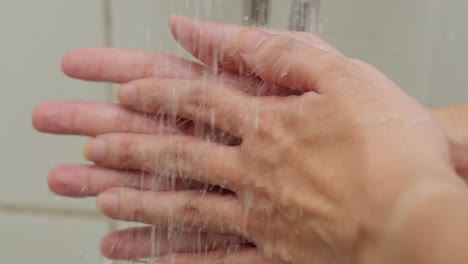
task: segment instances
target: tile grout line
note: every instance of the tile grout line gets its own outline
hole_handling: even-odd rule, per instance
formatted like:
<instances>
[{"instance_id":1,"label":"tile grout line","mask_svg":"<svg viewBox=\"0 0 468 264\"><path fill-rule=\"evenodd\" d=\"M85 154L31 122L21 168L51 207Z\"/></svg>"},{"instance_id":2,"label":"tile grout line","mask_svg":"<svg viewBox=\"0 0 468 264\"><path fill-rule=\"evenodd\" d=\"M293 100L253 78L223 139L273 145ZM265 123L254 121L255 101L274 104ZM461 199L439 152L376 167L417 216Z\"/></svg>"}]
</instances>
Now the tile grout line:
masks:
<instances>
[{"instance_id":1,"label":"tile grout line","mask_svg":"<svg viewBox=\"0 0 468 264\"><path fill-rule=\"evenodd\" d=\"M43 207L39 207L32 205L3 204L0 204L0 214L23 215L45 216L65 218L76 218L90 220L101 220L105 219L99 212L90 210L78 209L69 209L57 208Z\"/></svg>"},{"instance_id":2,"label":"tile grout line","mask_svg":"<svg viewBox=\"0 0 468 264\"><path fill-rule=\"evenodd\" d=\"M113 25L112 4L112 0L103 0L103 12L104 34L104 43L106 47L114 47L113 40ZM113 91L115 86L109 82L106 86L107 96L107 102L115 102L115 96ZM117 223L111 220L106 219L108 232L111 232L117 230ZM112 261L113 264L117 264L119 262Z\"/></svg>"},{"instance_id":3,"label":"tile grout line","mask_svg":"<svg viewBox=\"0 0 468 264\"><path fill-rule=\"evenodd\" d=\"M105 46L110 47L114 46L113 45L113 22L112 9L112 5L111 0L104 0L103 3L103 12L104 34L104 42Z\"/></svg>"},{"instance_id":4,"label":"tile grout line","mask_svg":"<svg viewBox=\"0 0 468 264\"><path fill-rule=\"evenodd\" d=\"M112 4L112 0L103 0L103 13L104 35L104 45L107 47L113 47L114 45L113 26L114 20L113 22ZM107 84L107 89L106 87L107 95L107 99L110 103L115 101L114 88L113 90L114 86L113 84Z\"/></svg>"}]
</instances>

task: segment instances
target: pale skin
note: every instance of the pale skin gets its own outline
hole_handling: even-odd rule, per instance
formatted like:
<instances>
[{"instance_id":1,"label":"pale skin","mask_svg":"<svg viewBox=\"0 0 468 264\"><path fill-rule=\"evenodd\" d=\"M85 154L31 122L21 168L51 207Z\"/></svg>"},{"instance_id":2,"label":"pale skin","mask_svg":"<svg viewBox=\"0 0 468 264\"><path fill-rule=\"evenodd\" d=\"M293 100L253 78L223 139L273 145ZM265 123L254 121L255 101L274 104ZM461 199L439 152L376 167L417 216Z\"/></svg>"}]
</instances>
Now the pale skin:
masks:
<instances>
[{"instance_id":1,"label":"pale skin","mask_svg":"<svg viewBox=\"0 0 468 264\"><path fill-rule=\"evenodd\" d=\"M459 172L464 172L463 128L458 119L464 115L461 108L435 112L445 127L445 132L428 112L402 93L394 84L370 66L351 60L324 48L323 43L300 42L290 36L239 29L230 38L223 39L225 50L237 59L227 62L221 61L220 66L229 71L241 65L269 83L277 83L305 94L286 97L254 97L244 92L232 82L219 83L215 78L206 86L212 96L205 101L189 100L203 86L198 82L188 82L180 79L194 78L195 74L169 79L165 76L150 76L154 71L138 71L137 64L148 70L148 62L136 63L130 68L118 63L108 64L118 68L92 72L92 65L97 65L97 61L88 61L86 72L76 63L66 70L73 76L85 79L112 81L122 83L133 81L121 89L119 94L123 106L136 112L125 110L120 106L80 103L74 125L67 122L74 104L56 103L42 106L36 113L35 126L47 132L79 134L92 136L117 132L144 132L148 135L116 134L98 136L107 144L106 155L100 156L94 141L88 146L87 157L103 168L61 167L51 174L51 188L69 195L94 195L116 186L133 187L137 184L125 181L125 172L112 172L124 163L127 169L154 171L163 165L170 171L174 165L163 161L172 159L175 146L184 153L184 170L195 180L223 186L235 192L237 196L204 195L191 191L165 192L146 192L127 189L113 189L101 195L98 202L104 212L113 218L146 222L164 227L169 219L164 204L182 208L181 217L188 202L196 209L190 218L177 217L176 225L182 230L204 225L206 233L244 237L255 243L258 249L242 248L230 256L232 263L308 263L312 258L319 263L354 263L368 254L368 240L394 241L385 235L384 220L398 214L399 198L433 181L456 191L445 192L446 187L436 193L450 200L455 192L454 205L465 196L465 185L461 184L451 165L455 163ZM243 140L241 144L222 145L199 140L191 136L168 136L176 129L168 129L166 135L160 135L159 128L137 113L170 113L172 100L179 100L178 115L210 124L213 111L224 117L214 122L220 131L225 131ZM221 250L208 256L182 255L177 258L178 263L214 263L225 256ZM249 33L266 34L267 39L259 47L249 50L243 41ZM382 214L382 219L370 219L368 212L361 212L354 205L358 201ZM96 180L93 186L88 186L88 193L79 194L77 186L84 186L84 170ZM108 201L110 194L118 194L128 205L115 210ZM301 53L294 63L278 54L278 50L289 50L289 45L295 45L290 54ZM88 107L108 114L89 121ZM285 226L301 226L297 232L304 235L291 242L291 229ZM62 109L52 124L46 114L49 109ZM142 244L151 233L145 232L146 237L127 236L128 241ZM129 87L138 90L137 100L129 103ZM121 59L126 55L136 58L140 54L113 50ZM81 177L66 181L61 177L74 171ZM167 100L173 86L179 87L176 99ZM392 164L409 164L413 165L382 169L390 160ZM244 105L260 106L256 121L252 109ZM324 69L329 66L339 74L333 78ZM369 236L359 237L356 227L364 229ZM278 71L288 64L288 73L285 77ZM146 204L157 204L159 208L140 206L143 198ZM305 223L304 214L312 215L309 227ZM195 237L188 232L186 240L188 246ZM115 113L119 115L119 127L115 127ZM214 212L219 212L207 221L204 217ZM242 218L246 209L251 216L246 220ZM280 179L285 175L291 175L287 183ZM355 219L342 215L352 211ZM109 51L92 50L102 55ZM379 123L383 114L389 119ZM273 219L266 227L264 219ZM181 248L183 252L190 253L190 248ZM395 147L404 144L405 151ZM113 234L122 239L124 233ZM352 87L341 88L344 82ZM291 145L277 146L285 141ZM378 190L379 194L380 200L374 199ZM232 53L236 49L243 51L238 54ZM223 144L223 137L215 138ZM315 245L304 250L304 245ZM270 59L269 64L258 68ZM188 69L184 74L194 74ZM406 223L397 228L405 229ZM128 250L127 259L133 254ZM156 81L148 77L160 77Z\"/></svg>"}]
</instances>

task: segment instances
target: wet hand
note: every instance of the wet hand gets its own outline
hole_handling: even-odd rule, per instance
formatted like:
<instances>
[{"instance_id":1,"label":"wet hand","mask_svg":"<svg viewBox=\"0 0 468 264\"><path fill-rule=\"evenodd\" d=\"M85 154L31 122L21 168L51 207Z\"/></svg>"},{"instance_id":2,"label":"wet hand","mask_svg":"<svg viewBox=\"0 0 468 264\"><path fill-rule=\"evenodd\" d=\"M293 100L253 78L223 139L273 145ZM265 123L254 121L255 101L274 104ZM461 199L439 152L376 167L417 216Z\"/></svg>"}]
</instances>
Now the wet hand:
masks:
<instances>
[{"instance_id":1,"label":"wet hand","mask_svg":"<svg viewBox=\"0 0 468 264\"><path fill-rule=\"evenodd\" d=\"M464 178L466 183L468 183L468 110L468 105L460 105L446 108L436 109L432 111L433 115L438 119L444 128L449 138L449 141L451 152L458 174Z\"/></svg>"},{"instance_id":2,"label":"wet hand","mask_svg":"<svg viewBox=\"0 0 468 264\"><path fill-rule=\"evenodd\" d=\"M241 32L236 41L245 65L263 80L296 90L304 94L285 97L254 97L228 84L217 82L189 82L182 80L140 80L124 86L120 92L122 103L127 107L146 113L165 113L203 122L243 140L239 146L228 146L187 136L115 134L100 136L89 144L87 150L88 158L101 166L111 168L141 169L151 172L163 171L180 178L189 178L227 188L235 192L236 196L222 196L190 191L158 193L116 188L99 196L99 203L104 213L114 218L186 229L201 228L205 231L240 236L254 242L263 257L273 263L309 263L311 259L321 263L352 263L359 255L356 249L365 249L368 242L381 237L387 219L392 217L398 207L399 198L424 183L441 183L458 187L460 183L453 172L446 137L429 112L407 96L389 80L371 66L317 49L287 37L256 31ZM266 37L260 42L256 39L259 35Z\"/></svg>"},{"instance_id":3,"label":"wet hand","mask_svg":"<svg viewBox=\"0 0 468 264\"><path fill-rule=\"evenodd\" d=\"M200 80L207 78L211 80L221 79L226 83L238 86L253 95L288 95L292 92L264 82L254 76L250 77L236 74L245 67L242 59L238 57L236 45L227 45L222 49L216 48L222 39L231 39L242 27L235 25L219 25L203 22L195 22L182 17L173 17L171 21L171 29L177 41L185 48L207 65L219 65L220 69L212 69L203 65L162 53L143 52L105 48L99 48L76 50L66 55L63 62L63 71L69 76L85 80L121 83L147 78L163 79L172 78ZM41 104L33 113L33 125L37 130L48 133L80 135L93 137L102 134L124 132L151 134L180 134L195 135L225 144L236 144L238 140L221 131L213 131L202 124L197 125L188 120L180 119L176 122L170 122L163 116L145 114L137 111L131 111L117 104L79 101L60 101ZM75 197L93 196L113 187L138 187L134 184L140 180L127 173L104 170L82 165L62 165L53 169L49 175L49 185L52 191L60 195ZM447 132L456 166L460 175L468 179L468 162L465 158L468 151L468 128L462 126L466 107L458 107L456 113L453 108L439 109L433 111ZM314 34L309 33L281 31L276 33L290 37L334 54L341 54Z\"/></svg>"},{"instance_id":4,"label":"wet hand","mask_svg":"<svg viewBox=\"0 0 468 264\"><path fill-rule=\"evenodd\" d=\"M226 83L237 84L242 83L241 88L252 94L260 95L277 94L288 95L287 91L272 88L255 78L239 76L227 73L216 75L206 67L163 54L137 52L109 49L86 49L70 53L64 60L64 70L69 76L89 80L121 83L147 77L164 78L198 79L208 78L213 80L220 76ZM118 105L70 101L68 102L52 102L41 105L35 112L34 124L39 130L50 133L95 136L101 134L119 132L128 132L158 134L168 134L172 133L194 135L193 123L183 121L181 126L176 126L163 118L128 110ZM49 176L49 183L52 190L58 194L75 197L92 196L115 187L130 187L138 189L161 191L176 188L171 190L188 189L206 189L204 185L194 182L177 180L175 185L169 184L166 180L144 172L129 172L79 165L61 166L54 169ZM217 58L221 67L236 72L243 61L238 59L236 63L221 60L230 56L214 56L213 51L220 52L216 49L205 49L214 45L206 42L217 43L218 38L200 38L200 27L210 28L212 36L218 36L221 29L230 34L240 28L229 24L230 31L206 23L196 24L173 20L172 27L175 35L181 44L209 65L213 65L212 58ZM131 245L143 240L129 234L136 233L131 230L109 235L103 242L103 250L108 257L130 259L136 256L149 257L148 252L155 252L147 247L127 247L123 251L115 250L116 245ZM453 109L440 109L436 115L446 127L453 146L455 157L464 157L463 138L465 129L460 126L461 122L452 116ZM309 43L329 52L339 54L332 48L312 34L302 33L279 32L304 42ZM212 140L222 143L234 142L229 136L222 133ZM465 159L456 159L456 165L461 168L466 168ZM188 32L192 32L191 37L181 38ZM232 49L224 49L223 52L233 54ZM223 255L221 251L211 257ZM467 170L458 170L461 175ZM258 261L252 263L259 263L258 258L251 258ZM117 252L126 252L123 255ZM181 23L185 25L176 26Z\"/></svg>"}]
</instances>

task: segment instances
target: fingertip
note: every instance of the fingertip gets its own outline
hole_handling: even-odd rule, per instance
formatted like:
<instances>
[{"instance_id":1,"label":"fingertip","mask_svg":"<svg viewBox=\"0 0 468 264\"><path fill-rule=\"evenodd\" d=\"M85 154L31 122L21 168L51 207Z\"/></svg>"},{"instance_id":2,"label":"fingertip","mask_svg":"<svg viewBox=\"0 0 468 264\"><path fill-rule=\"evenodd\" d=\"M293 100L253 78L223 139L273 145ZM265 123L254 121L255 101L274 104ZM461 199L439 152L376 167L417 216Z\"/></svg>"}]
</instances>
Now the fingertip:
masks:
<instances>
[{"instance_id":1,"label":"fingertip","mask_svg":"<svg viewBox=\"0 0 468 264\"><path fill-rule=\"evenodd\" d=\"M117 97L119 101L122 105L130 107L135 105L137 101L137 90L136 85L132 83L127 83L129 84L125 84L121 85L117 91Z\"/></svg>"},{"instance_id":2,"label":"fingertip","mask_svg":"<svg viewBox=\"0 0 468 264\"><path fill-rule=\"evenodd\" d=\"M119 192L116 190L110 190L105 192L98 195L96 202L97 209L102 213L110 217L114 217L117 216L119 209L120 205L120 201Z\"/></svg>"},{"instance_id":3,"label":"fingertip","mask_svg":"<svg viewBox=\"0 0 468 264\"><path fill-rule=\"evenodd\" d=\"M49 190L58 195L73 197L82 197L86 194L87 186L87 181L86 177L87 171L87 167L83 166L69 165L60 165L55 167L49 172L48 179Z\"/></svg>"},{"instance_id":4,"label":"fingertip","mask_svg":"<svg viewBox=\"0 0 468 264\"><path fill-rule=\"evenodd\" d=\"M85 144L83 151L83 156L86 160L97 163L100 163L104 161L106 157L107 151L107 142L102 138L97 137L90 140Z\"/></svg>"},{"instance_id":5,"label":"fingertip","mask_svg":"<svg viewBox=\"0 0 468 264\"><path fill-rule=\"evenodd\" d=\"M102 238L99 246L102 254L106 257L113 260L132 260L138 258L145 257L145 248L139 249L138 246L140 242L136 234L143 235L145 234L140 232L144 232L147 233L147 229L135 228L126 229L115 231L108 234ZM143 243L148 243L148 240Z\"/></svg>"},{"instance_id":6,"label":"fingertip","mask_svg":"<svg viewBox=\"0 0 468 264\"><path fill-rule=\"evenodd\" d=\"M197 21L193 19L186 16L181 15L177 14L171 14L169 20L169 24L172 31L173 29L173 34L175 30L176 29L181 26L188 25L191 23L195 22Z\"/></svg>"},{"instance_id":7,"label":"fingertip","mask_svg":"<svg viewBox=\"0 0 468 264\"><path fill-rule=\"evenodd\" d=\"M49 172L48 177L48 184L50 191L58 195L64 195L65 191L66 190L68 185L67 184L60 176L63 169L63 167L62 166L59 166L55 167Z\"/></svg>"},{"instance_id":8,"label":"fingertip","mask_svg":"<svg viewBox=\"0 0 468 264\"><path fill-rule=\"evenodd\" d=\"M99 247L102 254L103 255L107 258L112 259L117 259L118 257L118 252L122 252L122 244L116 232L113 232L108 234L101 239Z\"/></svg>"},{"instance_id":9,"label":"fingertip","mask_svg":"<svg viewBox=\"0 0 468 264\"><path fill-rule=\"evenodd\" d=\"M104 193L102 193L98 195L96 199L96 207L100 213L104 214L105 215L106 215L105 204L104 197L103 199Z\"/></svg>"},{"instance_id":10,"label":"fingertip","mask_svg":"<svg viewBox=\"0 0 468 264\"><path fill-rule=\"evenodd\" d=\"M79 59L80 59L83 52L83 49L79 49L77 50L73 50L68 52L63 56L61 66L62 72L67 75L71 77L75 77L79 64Z\"/></svg>"},{"instance_id":11,"label":"fingertip","mask_svg":"<svg viewBox=\"0 0 468 264\"><path fill-rule=\"evenodd\" d=\"M32 116L32 120L31 120L33 128L34 128L38 131L43 132L53 132L57 130L58 122L57 124L58 117L57 119L58 114L56 110L58 107L58 102L45 102L37 106L33 111Z\"/></svg>"},{"instance_id":12,"label":"fingertip","mask_svg":"<svg viewBox=\"0 0 468 264\"><path fill-rule=\"evenodd\" d=\"M61 68L63 73L70 77L79 79L81 78L86 79L90 78L87 73L93 73L96 69L96 62L100 57L106 50L106 48L101 48L85 48L73 50L65 54L62 60Z\"/></svg>"},{"instance_id":13,"label":"fingertip","mask_svg":"<svg viewBox=\"0 0 468 264\"><path fill-rule=\"evenodd\" d=\"M109 241L108 236L110 235L105 235L101 240L99 244L99 248L102 255L107 258L111 259L112 257L112 256L109 244L110 244Z\"/></svg>"},{"instance_id":14,"label":"fingertip","mask_svg":"<svg viewBox=\"0 0 468 264\"><path fill-rule=\"evenodd\" d=\"M176 14L171 14L169 18L169 25L171 28L177 25L179 21L183 18L183 16Z\"/></svg>"},{"instance_id":15,"label":"fingertip","mask_svg":"<svg viewBox=\"0 0 468 264\"><path fill-rule=\"evenodd\" d=\"M42 126L44 122L43 123L44 115L44 103L43 103L35 107L32 113L31 122L33 128L39 131L41 131L43 130L43 126Z\"/></svg>"},{"instance_id":16,"label":"fingertip","mask_svg":"<svg viewBox=\"0 0 468 264\"><path fill-rule=\"evenodd\" d=\"M169 22L169 26L172 34L175 39L179 42L186 38L187 38L193 34L193 32L193 30L189 30L193 23L197 22L196 21L190 18L180 15L172 14L170 17ZM187 32L192 32L192 33L185 33Z\"/></svg>"}]
</instances>

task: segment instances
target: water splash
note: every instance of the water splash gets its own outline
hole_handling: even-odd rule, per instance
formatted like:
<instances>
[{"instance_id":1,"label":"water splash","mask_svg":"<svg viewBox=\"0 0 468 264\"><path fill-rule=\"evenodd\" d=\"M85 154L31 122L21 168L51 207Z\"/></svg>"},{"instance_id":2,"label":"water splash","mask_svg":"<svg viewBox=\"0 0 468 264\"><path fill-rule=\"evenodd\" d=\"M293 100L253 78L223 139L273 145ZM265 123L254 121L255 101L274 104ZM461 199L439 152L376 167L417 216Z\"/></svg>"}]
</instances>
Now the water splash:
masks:
<instances>
[{"instance_id":1,"label":"water splash","mask_svg":"<svg viewBox=\"0 0 468 264\"><path fill-rule=\"evenodd\" d=\"M185 14L195 18L231 22L221 10L230 10L240 7L237 23L257 27L269 28L269 23L273 20L272 11L281 2L270 0L254 0L234 1L212 0L174 0L169 2L169 13ZM149 123L153 121L154 125L143 125L147 133L171 134L178 133L182 130L190 133L194 136L209 141L216 141L220 144L238 145L242 143L242 139L237 139L216 127L218 119L224 118L221 114L211 110L210 121L205 124L199 120L188 120L179 116L180 107L180 87L173 87L171 99L172 107L168 113L145 114ZM232 191L224 189L223 186L214 186L194 181L184 171L185 165L175 155L173 160L164 161L171 167L178 168L177 172L161 170L152 174L140 173L140 189L148 191L148 178L151 178L150 190L155 192L168 191L177 192L180 188L198 190L201 196L214 194L223 195L236 195ZM167 257L168 263L175 263L177 254L183 243L183 237L187 232L176 227L176 204L169 212L168 227L151 226L150 240L147 245L151 248L149 258L131 262L137 264L150 263L168 248ZM293 0L287 1L291 6L289 24L285 24L283 28L289 28L294 30L314 32L318 28L320 0ZM206 256L213 248L224 247L226 255L231 255L248 242L241 238L226 237L226 241L213 240L206 244L206 226L199 226L192 230L188 230L197 234L197 239L192 246L192 250L201 256ZM212 63L206 63L206 68L212 71L202 71L196 78L203 83L202 104L211 96L208 92L206 85L214 76L218 76L219 86L227 85L225 79L230 73L218 68L218 61L226 54L221 50L213 52ZM172 50L177 55L184 57L190 57L181 47L167 41L166 37L162 38L154 24L148 19L145 26L143 40L145 49L158 49L168 43L167 50ZM284 94L283 88L273 84L239 80L238 86L243 89L253 85L257 86L253 95L258 96L267 96L272 93L277 94ZM161 66L153 72L156 76L163 75L159 70L172 76L189 76L191 72L197 71L196 66L192 65L180 71L185 72L172 72L174 68L173 62L168 60L156 63ZM253 190L246 190L243 194L243 227L245 232L249 219L249 214L254 204L255 199ZM254 100L253 105L249 106L256 130L261 125L259 100ZM148 0L144 6L145 12L151 17L150 7L154 5ZM157 5L161 7L168 4L166 0L160 0ZM194 156L192 161L196 162L202 159L202 156ZM283 70L281 78L287 77L289 71ZM192 85L192 80L187 79L186 86ZM245 69L239 68L239 74L246 73ZM157 27L166 27L166 24L158 24ZM160 165L160 160L154 162Z\"/></svg>"}]
</instances>

